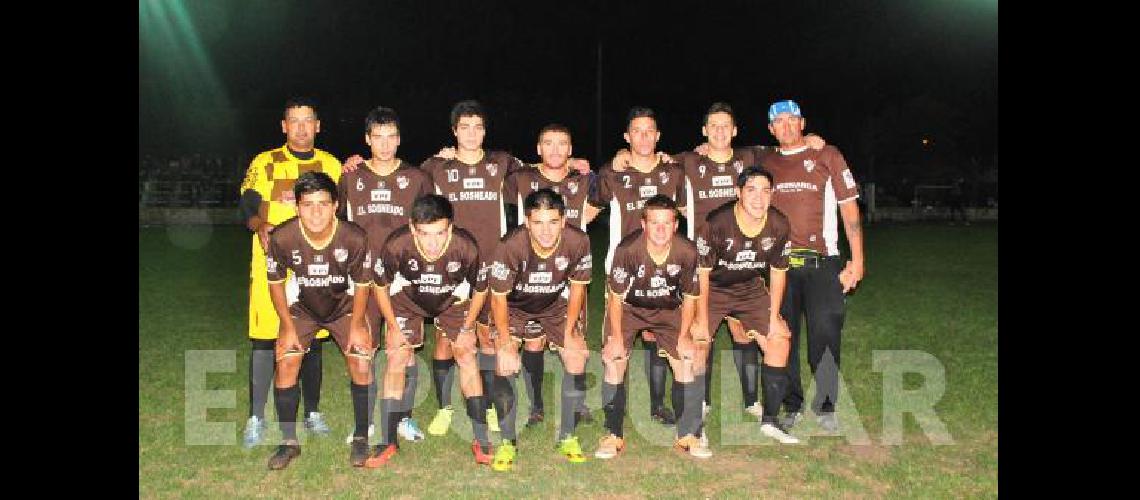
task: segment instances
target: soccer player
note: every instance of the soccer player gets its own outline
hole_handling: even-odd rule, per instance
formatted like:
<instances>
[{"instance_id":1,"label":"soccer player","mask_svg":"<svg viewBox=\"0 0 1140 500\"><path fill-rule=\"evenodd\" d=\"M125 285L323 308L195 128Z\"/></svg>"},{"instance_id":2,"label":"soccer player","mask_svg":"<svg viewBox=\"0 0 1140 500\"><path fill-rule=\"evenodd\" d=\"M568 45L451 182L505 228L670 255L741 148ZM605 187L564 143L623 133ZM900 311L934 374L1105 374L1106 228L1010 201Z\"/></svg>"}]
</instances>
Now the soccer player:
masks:
<instances>
[{"instance_id":1,"label":"soccer player","mask_svg":"<svg viewBox=\"0 0 1140 500\"><path fill-rule=\"evenodd\" d=\"M696 245L700 258L699 274L700 296L692 333L695 346L694 369L697 380L707 378L706 354L710 348L712 330L728 315L740 322L750 343L755 342L763 351L763 412L760 432L785 444L795 444L799 441L780 427L777 416L787 385L786 365L790 346L790 334L779 312L784 293L786 281L789 223L787 217L770 206L772 194L772 175L756 166L749 166L736 176L736 201L724 204L709 214L696 239ZM763 273L767 269L770 278L766 284Z\"/></svg>"},{"instance_id":2,"label":"soccer player","mask_svg":"<svg viewBox=\"0 0 1140 500\"><path fill-rule=\"evenodd\" d=\"M585 365L588 355L583 326L580 321L584 307L587 287L591 279L592 261L589 237L581 230L566 224L566 209L563 197L548 188L542 188L528 194L524 201L524 226L516 227L503 238L493 259L489 278L496 337L498 366L492 395L502 419L500 425L503 441L496 451L492 466L493 470L504 471L513 469L517 449L515 380L520 364L518 349L521 342L549 340L551 348L561 354L564 370L559 450L572 464L586 461L578 440L573 434L576 423L576 412L585 397Z\"/></svg>"},{"instance_id":3,"label":"soccer player","mask_svg":"<svg viewBox=\"0 0 1140 500\"><path fill-rule=\"evenodd\" d=\"M654 355L667 358L674 375L673 404L678 416L675 448L698 458L708 458L713 454L697 436L702 424L701 408L703 385L695 380L692 368L694 352L691 328L699 295L699 284L697 274L698 254L694 243L678 232L678 213L675 202L666 195L655 195L646 201L641 217L642 228L625 237L616 248L608 281L609 288L603 350L604 378L603 393L606 433L595 452L595 458L612 459L624 449L623 424L626 396L624 379L628 363L629 347L639 331L650 330L656 333L659 349Z\"/></svg>"},{"instance_id":4,"label":"soccer player","mask_svg":"<svg viewBox=\"0 0 1140 500\"><path fill-rule=\"evenodd\" d=\"M612 269L611 263L617 244L630 234L639 229L642 208L648 199L659 194L667 196L684 209L684 202L688 197L684 184L684 172L678 164L664 162L655 149L660 136L653 110L643 107L633 107L627 115L627 130L624 135L631 152L631 167L619 173L614 170L612 162L602 166L596 179L596 186L588 200L593 209L610 208L609 225L610 233L606 264L607 273ZM642 332L642 340L646 350L646 368L650 394L650 414L653 419L665 425L674 425L675 417L664 404L664 397L668 364L657 355L658 349L654 331Z\"/></svg>"},{"instance_id":5,"label":"soccer player","mask_svg":"<svg viewBox=\"0 0 1140 500\"><path fill-rule=\"evenodd\" d=\"M342 219L354 222L365 230L369 237L371 255L380 255L382 245L392 231L407 224L408 218L406 211L418 197L433 192L431 182L424 173L413 165L409 165L395 155L401 140L399 117L393 109L378 107L369 112L365 120L364 140L371 150L371 158L360 168L344 172L338 185L340 203L338 213ZM404 405L410 408L414 403L418 374L414 356L410 356L405 367ZM398 423L398 434L407 440L413 441L424 439L424 434L410 415ZM373 382L369 387L369 437L374 431L372 409L377 397L379 374L374 372ZM370 301L368 307L369 323L378 329L384 323L375 301ZM374 363L374 371L379 369L380 363Z\"/></svg>"},{"instance_id":6,"label":"soccer player","mask_svg":"<svg viewBox=\"0 0 1140 500\"><path fill-rule=\"evenodd\" d=\"M590 177L570 168L572 149L571 135L568 129L560 124L549 124L540 131L536 148L542 161L533 168L517 170L504 180L503 193L504 210L507 220L507 228L513 228L526 219L523 213L523 202L532 192L547 188L563 197L565 208L563 218L567 226L578 228L584 231L599 211L586 203L589 187ZM544 359L545 337L540 337L524 342L522 361L526 374L525 380L531 399L531 406L526 426L531 427L542 422L544 418L542 387L544 375ZM592 421L589 411L585 408L583 399L577 411L578 420L584 422ZM586 312L584 307L578 320L582 331L586 331Z\"/></svg>"},{"instance_id":7,"label":"soccer player","mask_svg":"<svg viewBox=\"0 0 1140 500\"><path fill-rule=\"evenodd\" d=\"M368 387L371 381L371 361L374 339L365 315L371 276L371 265L366 233L359 226L336 219L337 193L335 180L323 172L305 172L299 176L293 188L294 196L297 201L297 217L284 222L271 232L266 267L269 292L280 323L275 352L277 371L275 386L275 400L283 441L267 463L270 470L284 469L301 453L296 434L296 415L298 404L297 379L303 353L307 350L319 329L326 328L344 353L350 378L355 426L354 439L349 459L353 466L361 467L367 457ZM289 272L295 276L299 289L298 301L291 305L287 303L284 284Z\"/></svg>"},{"instance_id":8,"label":"soccer player","mask_svg":"<svg viewBox=\"0 0 1140 500\"><path fill-rule=\"evenodd\" d=\"M365 466L371 468L384 466L397 453L399 446L395 436L397 423L407 416L412 407L404 405L405 366L414 349L423 344L423 320L433 316L440 343L448 344L459 366L460 388L466 400L467 413L471 419L475 438L471 448L478 464L490 464L492 449L488 436L484 390L476 365L474 324L486 298L486 275L475 239L469 232L453 224L455 213L447 199L438 195L427 195L417 199L411 209L408 225L395 230L388 237L374 266L376 301L387 325L385 343L388 360L381 403L382 443L375 447Z\"/></svg>"},{"instance_id":9,"label":"soccer player","mask_svg":"<svg viewBox=\"0 0 1140 500\"><path fill-rule=\"evenodd\" d=\"M307 98L291 98L285 103L281 127L287 142L281 147L260 153L251 162L240 188L240 210L242 219L252 233L251 246L248 333L252 346L249 371L250 415L244 431L243 446L251 448L261 442L266 427L264 412L275 367L273 352L279 329L279 321L270 298L265 266L269 230L297 214L293 188L299 174L308 171L323 171L336 180L341 174L341 166L335 157L314 147L315 138L321 129L315 101ZM305 427L320 437L331 432L319 409L320 391L322 380L322 359L321 342L315 342L305 355L301 364L301 381L305 410ZM288 301L296 301L297 284L290 278L286 285ZM316 338L328 338L328 332L322 329Z\"/></svg>"},{"instance_id":10,"label":"soccer player","mask_svg":"<svg viewBox=\"0 0 1140 500\"><path fill-rule=\"evenodd\" d=\"M791 331L791 351L788 368L789 390L784 402L786 415L783 424L789 429L800 420L804 395L800 378L798 348L801 315L807 318L808 361L816 382L817 394L811 406L821 428L828 432L839 433L839 424L834 405L837 400L841 337L845 313L845 294L854 289L865 273L863 236L858 205L858 186L842 154L833 145L817 151L807 147L803 134L805 123L800 107L793 100L783 100L771 105L768 112L769 130L780 144L779 154L768 156L763 165L775 177L772 205L787 216L791 224L791 250L786 292L781 312ZM839 251L837 210L850 248L850 259L845 262Z\"/></svg>"}]
</instances>

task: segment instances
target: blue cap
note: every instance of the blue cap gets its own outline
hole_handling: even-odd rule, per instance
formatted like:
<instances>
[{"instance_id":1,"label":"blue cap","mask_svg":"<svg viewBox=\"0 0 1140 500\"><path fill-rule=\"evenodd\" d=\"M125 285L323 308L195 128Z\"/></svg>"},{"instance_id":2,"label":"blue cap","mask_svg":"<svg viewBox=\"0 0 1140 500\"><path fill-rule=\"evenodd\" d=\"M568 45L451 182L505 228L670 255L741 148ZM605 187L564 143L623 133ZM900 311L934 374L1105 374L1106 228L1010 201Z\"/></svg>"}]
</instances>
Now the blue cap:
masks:
<instances>
[{"instance_id":1,"label":"blue cap","mask_svg":"<svg viewBox=\"0 0 1140 500\"><path fill-rule=\"evenodd\" d=\"M768 110L768 118L769 122L773 122L778 114L783 113L789 113L797 117L802 117L801 111L799 105L795 102L791 100L784 100L773 103Z\"/></svg>"}]
</instances>

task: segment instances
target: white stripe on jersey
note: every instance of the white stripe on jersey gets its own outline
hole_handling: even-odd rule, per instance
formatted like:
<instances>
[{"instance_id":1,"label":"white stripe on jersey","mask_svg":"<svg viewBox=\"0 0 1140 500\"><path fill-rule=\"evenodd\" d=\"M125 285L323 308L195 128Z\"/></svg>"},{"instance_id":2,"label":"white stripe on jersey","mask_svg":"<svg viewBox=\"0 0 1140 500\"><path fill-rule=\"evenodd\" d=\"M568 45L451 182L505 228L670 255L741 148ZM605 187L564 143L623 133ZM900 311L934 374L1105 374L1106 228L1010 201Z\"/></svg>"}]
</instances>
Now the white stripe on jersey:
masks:
<instances>
[{"instance_id":1,"label":"white stripe on jersey","mask_svg":"<svg viewBox=\"0 0 1140 500\"><path fill-rule=\"evenodd\" d=\"M523 225L524 221L524 215L523 198L520 192L517 196L517 206L516 204L517 219L516 220L519 225Z\"/></svg>"},{"instance_id":2,"label":"white stripe on jersey","mask_svg":"<svg viewBox=\"0 0 1140 500\"><path fill-rule=\"evenodd\" d=\"M694 192L693 186L687 174L685 175L684 180L686 188L686 209L685 214L687 221L687 235L690 240L696 239L694 235L696 222L694 218L695 211Z\"/></svg>"},{"instance_id":3,"label":"white stripe on jersey","mask_svg":"<svg viewBox=\"0 0 1140 500\"><path fill-rule=\"evenodd\" d=\"M830 177L826 182L824 191L823 224L823 236L828 256L835 256L839 255L838 244L837 218L838 206L835 191Z\"/></svg>"},{"instance_id":4,"label":"white stripe on jersey","mask_svg":"<svg viewBox=\"0 0 1140 500\"><path fill-rule=\"evenodd\" d=\"M609 241L605 264L605 268L607 275L611 270L612 259L617 246L620 241L622 225L620 203L615 196L610 202L609 229Z\"/></svg>"},{"instance_id":5,"label":"white stripe on jersey","mask_svg":"<svg viewBox=\"0 0 1140 500\"><path fill-rule=\"evenodd\" d=\"M582 233L589 232L586 229L586 199L582 197L582 206L578 207L578 220L582 221Z\"/></svg>"},{"instance_id":6,"label":"white stripe on jersey","mask_svg":"<svg viewBox=\"0 0 1140 500\"><path fill-rule=\"evenodd\" d=\"M506 226L505 211L504 206L505 202L502 195L504 187L501 182L499 189L498 202L500 206L498 211L500 216L499 218L500 226L499 238L505 235L507 230ZM517 222L522 222L521 217Z\"/></svg>"}]
</instances>

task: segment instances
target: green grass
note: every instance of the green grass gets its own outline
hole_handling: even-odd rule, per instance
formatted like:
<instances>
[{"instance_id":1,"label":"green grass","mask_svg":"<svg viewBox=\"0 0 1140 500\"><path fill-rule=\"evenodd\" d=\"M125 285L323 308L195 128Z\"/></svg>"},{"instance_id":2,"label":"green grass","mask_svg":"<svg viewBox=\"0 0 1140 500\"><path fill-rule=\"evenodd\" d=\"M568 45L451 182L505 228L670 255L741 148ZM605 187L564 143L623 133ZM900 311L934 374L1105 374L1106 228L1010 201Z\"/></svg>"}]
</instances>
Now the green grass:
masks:
<instances>
[{"instance_id":1,"label":"green grass","mask_svg":"<svg viewBox=\"0 0 1140 500\"><path fill-rule=\"evenodd\" d=\"M351 427L351 408L343 359L332 343L326 344L322 409L336 433L329 439L303 438L303 455L284 472L265 469L272 443L247 451L240 447L240 431L248 412L247 381L249 345L245 332L250 237L239 227L139 228L139 492L141 497L504 497L612 496L621 498L664 497L748 497L786 495L794 497L997 497L997 226L889 225L867 226L867 277L849 301L843 340L844 430L857 430L844 437L814 437L815 423L809 418L794 433L808 438L806 446L779 446L759 436L755 420L740 411L740 394L724 330L718 337L713 386L715 409L708 426L715 456L703 462L670 451L671 430L648 421L647 392L639 354L630 369L631 397L626 424L628 451L615 460L568 464L553 452L558 416L558 360L548 355L544 393L547 419L542 429L525 429L520 415L520 453L515 472L495 473L472 462L467 441L455 433L418 443L405 443L390 467L379 470L352 469L343 439ZM954 444L935 445L911 415L904 415L902 444L884 444L883 373L872 370L875 351L920 351L933 356L945 371L945 392L934 408ZM187 431L187 351L219 350L209 358L223 364L204 377L204 390L225 391L204 415L210 425L230 426L210 435L228 444L188 445L195 433ZM590 297L589 346L600 350L601 269L597 269ZM425 429L436 408L429 377L422 371L415 415ZM578 428L585 452L592 454L602 430L599 422ZM598 380L592 377L588 401L600 422ZM903 388L914 389L925 381L912 373L903 377ZM470 432L461 410L456 412L455 429ZM603 236L595 239L596 256L605 250ZM271 398L266 415L275 419ZM530 403L520 394L522 409Z\"/></svg>"}]
</instances>

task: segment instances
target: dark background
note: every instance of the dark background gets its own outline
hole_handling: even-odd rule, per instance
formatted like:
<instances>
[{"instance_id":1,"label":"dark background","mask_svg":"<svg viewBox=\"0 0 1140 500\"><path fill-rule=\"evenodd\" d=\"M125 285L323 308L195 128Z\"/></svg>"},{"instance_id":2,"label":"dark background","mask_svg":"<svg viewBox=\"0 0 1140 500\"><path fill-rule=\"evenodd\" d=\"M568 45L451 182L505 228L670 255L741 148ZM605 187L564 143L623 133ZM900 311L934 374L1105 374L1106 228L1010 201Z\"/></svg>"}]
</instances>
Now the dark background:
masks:
<instances>
[{"instance_id":1,"label":"dark background","mask_svg":"<svg viewBox=\"0 0 1140 500\"><path fill-rule=\"evenodd\" d=\"M735 108L739 130L736 145L776 143L766 129L766 108L773 100L793 98L802 106L809 129L841 149L861 182L874 181L905 194L908 184L965 178L968 182L996 184L998 139L997 94L997 0L803 1L786 2L722 1L681 3L607 2L465 2L205 0L190 2L139 1L139 155L163 158L198 153L244 164L258 152L284 143L279 124L283 101L294 93L316 97L323 126L316 145L342 158L354 153L367 154L362 131L364 115L378 104L398 110L404 131L400 157L416 163L453 141L447 120L450 107L461 99L478 99L489 111L486 148L508 150L525 160L535 160L535 134L546 122L562 122L572 129L576 156L589 158L596 167L622 145L626 114L631 105L647 105L658 112L662 151L675 152L699 144L702 115L713 101L726 101Z\"/></svg>"}]
</instances>

